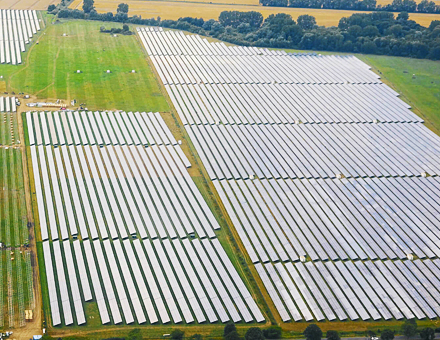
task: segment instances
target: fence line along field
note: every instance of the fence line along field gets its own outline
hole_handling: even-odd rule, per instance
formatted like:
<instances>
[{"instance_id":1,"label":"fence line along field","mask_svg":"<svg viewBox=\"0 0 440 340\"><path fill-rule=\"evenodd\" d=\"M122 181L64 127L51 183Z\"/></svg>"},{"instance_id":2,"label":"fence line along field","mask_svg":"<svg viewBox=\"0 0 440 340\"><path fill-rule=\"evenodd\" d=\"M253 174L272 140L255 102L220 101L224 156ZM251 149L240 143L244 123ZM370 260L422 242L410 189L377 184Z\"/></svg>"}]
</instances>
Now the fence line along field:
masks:
<instances>
[{"instance_id":1,"label":"fence line along field","mask_svg":"<svg viewBox=\"0 0 440 340\"><path fill-rule=\"evenodd\" d=\"M87 324L84 302L95 301L102 324L185 323L264 322L265 317L216 236L220 226L188 172L191 164L159 113L91 112L26 112L26 114L44 260L50 312L51 326Z\"/></svg>"},{"instance_id":2,"label":"fence line along field","mask_svg":"<svg viewBox=\"0 0 440 340\"><path fill-rule=\"evenodd\" d=\"M167 19L176 20L181 17L197 17L205 19L203 20L217 19L222 11L228 11L232 10L241 11L259 11L265 18L271 14L285 13L290 15L296 20L298 16L308 14L315 17L318 25L327 26L337 26L341 17L347 17L359 11L317 9L308 9L284 7L271 7L222 4L215 3L211 4L207 2L203 3L196 3L169 1L144 1L131 0L124 2L129 5L130 15L140 15L144 18L148 18L160 16L163 19ZM427 27L434 20L440 20L440 14L435 14L410 13L410 19L414 20L421 25ZM115 12L119 1L113 0L97 0L94 5L97 11L101 13L111 12ZM74 0L68 8L82 8L82 0Z\"/></svg>"},{"instance_id":3,"label":"fence line along field","mask_svg":"<svg viewBox=\"0 0 440 340\"><path fill-rule=\"evenodd\" d=\"M423 121L365 64L355 57L284 52L252 47L227 46L223 43L211 43L196 35L186 35L178 31L165 31L157 27L146 27L137 31L226 210L275 307L274 315L281 321L324 321L414 319L438 319L440 315L440 249L439 244L440 200L440 138L423 125Z\"/></svg>"}]
</instances>

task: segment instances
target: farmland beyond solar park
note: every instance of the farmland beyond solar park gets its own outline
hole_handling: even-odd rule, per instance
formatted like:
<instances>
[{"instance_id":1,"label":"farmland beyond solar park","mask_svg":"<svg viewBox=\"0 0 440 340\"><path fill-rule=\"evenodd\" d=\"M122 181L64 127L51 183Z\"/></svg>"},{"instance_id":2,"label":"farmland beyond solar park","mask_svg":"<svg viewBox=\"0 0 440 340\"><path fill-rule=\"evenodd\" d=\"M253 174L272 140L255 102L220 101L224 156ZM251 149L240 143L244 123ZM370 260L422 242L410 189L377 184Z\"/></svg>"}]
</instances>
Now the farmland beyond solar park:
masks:
<instances>
[{"instance_id":1,"label":"farmland beyond solar park","mask_svg":"<svg viewBox=\"0 0 440 340\"><path fill-rule=\"evenodd\" d=\"M398 329L404 319L416 319L420 327L436 327L440 317L440 147L438 106L439 62L387 57L320 54L234 46L195 35L154 27L131 27L134 35L115 35L98 32L103 23L74 20L54 21L52 16L38 12L1 11L7 27L22 27L17 39L0 40L0 56L6 63L0 66L0 85L4 93L0 100L0 330L13 330L17 338L29 338L46 328L50 336L95 339L126 335L136 327L147 338L159 338L175 329L182 329L186 338L196 333L221 339L225 322L236 322L240 336L251 326L265 328L275 323L283 328L283 337L298 337L310 323L318 323L323 330L335 329L350 335L386 328ZM46 107L26 107L26 103L51 103Z\"/></svg>"}]
</instances>

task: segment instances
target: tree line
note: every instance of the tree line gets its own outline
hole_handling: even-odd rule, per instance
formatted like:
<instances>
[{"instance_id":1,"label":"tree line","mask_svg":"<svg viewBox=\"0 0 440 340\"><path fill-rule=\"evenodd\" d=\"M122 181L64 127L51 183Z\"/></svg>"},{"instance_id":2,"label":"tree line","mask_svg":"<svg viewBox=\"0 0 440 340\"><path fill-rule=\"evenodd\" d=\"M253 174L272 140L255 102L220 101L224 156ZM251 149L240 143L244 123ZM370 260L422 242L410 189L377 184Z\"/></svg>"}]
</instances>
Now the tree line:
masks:
<instances>
[{"instance_id":1,"label":"tree line","mask_svg":"<svg viewBox=\"0 0 440 340\"><path fill-rule=\"evenodd\" d=\"M395 17L393 13L387 12L357 13L347 17L341 18L337 27L322 27L317 25L315 17L308 15L299 16L296 21L289 15L283 13L271 15L264 19L261 13L253 11L249 12L225 11L220 14L218 20L186 17L175 20L163 20L159 17L155 18L144 19L139 16L128 16L128 5L120 4L115 15L111 13L98 13L93 6L93 0L85 0L84 5L92 1L92 5L82 11L59 7L52 10L60 18L74 18L125 23L130 24L156 26L183 30L202 35L209 36L238 45L247 46L343 52L372 54L433 59L440 60L440 20L432 21L429 27L424 27L410 19L407 12L402 12Z\"/></svg>"},{"instance_id":2,"label":"tree line","mask_svg":"<svg viewBox=\"0 0 440 340\"><path fill-rule=\"evenodd\" d=\"M413 0L393 0L391 4L383 5L377 4L376 0L259 0L263 6L289 7L302 8L336 9L366 11L376 11L401 12L403 11L411 13L417 12L422 13L440 13L440 6L431 0L423 0L418 3Z\"/></svg>"}]
</instances>

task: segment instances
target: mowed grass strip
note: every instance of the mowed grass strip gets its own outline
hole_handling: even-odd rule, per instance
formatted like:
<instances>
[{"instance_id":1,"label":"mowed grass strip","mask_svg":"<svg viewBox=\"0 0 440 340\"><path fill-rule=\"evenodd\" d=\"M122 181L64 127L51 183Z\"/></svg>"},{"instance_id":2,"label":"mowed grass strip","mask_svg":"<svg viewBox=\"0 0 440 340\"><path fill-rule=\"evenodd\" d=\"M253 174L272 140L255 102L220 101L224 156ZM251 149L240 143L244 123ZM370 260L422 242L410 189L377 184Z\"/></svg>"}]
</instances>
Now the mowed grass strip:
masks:
<instances>
[{"instance_id":1,"label":"mowed grass strip","mask_svg":"<svg viewBox=\"0 0 440 340\"><path fill-rule=\"evenodd\" d=\"M10 72L7 85L9 91L22 92L33 94L42 99L64 99L68 101L75 99L80 103L84 103L88 109L139 111L169 111L169 107L161 92L157 81L139 44L135 35L129 36L104 34L99 32L100 27L104 25L111 27L121 26L120 24L72 20L54 24L49 24L47 29L29 54L25 65L19 66L18 69L4 68ZM78 69L83 73L75 73ZM108 69L112 73L105 73Z\"/></svg>"},{"instance_id":2,"label":"mowed grass strip","mask_svg":"<svg viewBox=\"0 0 440 340\"><path fill-rule=\"evenodd\" d=\"M181 17L198 17L206 20L213 19L217 19L222 11L228 11L232 10L241 11L259 11L265 18L271 14L285 13L290 15L296 20L298 16L306 14L312 15L316 18L318 25L325 26L337 26L341 17L347 17L355 13L368 13L363 12L344 10L312 9L281 7L267 7L249 4L241 4L225 3L225 0L216 0L223 3L217 3L213 1L205 1L197 0L194 2L172 1L147 1L129 0L124 2L129 5L129 15L140 15L144 18L150 18L159 16L163 19L167 19L176 20ZM424 26L429 26L432 20L440 20L440 14L411 13L409 18ZM95 3L96 10L101 13L111 12L115 12L120 0L96 0ZM82 9L82 0L76 0L68 7ZM228 2L234 0L227 0ZM242 0L235 0L237 2Z\"/></svg>"}]
</instances>

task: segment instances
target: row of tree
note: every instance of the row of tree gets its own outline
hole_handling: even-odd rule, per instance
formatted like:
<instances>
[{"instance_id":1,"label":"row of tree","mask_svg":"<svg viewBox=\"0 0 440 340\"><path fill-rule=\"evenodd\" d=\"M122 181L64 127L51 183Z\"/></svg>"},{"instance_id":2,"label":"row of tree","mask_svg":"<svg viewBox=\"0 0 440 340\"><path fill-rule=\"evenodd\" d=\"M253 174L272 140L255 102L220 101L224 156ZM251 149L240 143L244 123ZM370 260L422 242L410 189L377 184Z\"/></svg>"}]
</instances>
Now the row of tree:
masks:
<instances>
[{"instance_id":1,"label":"row of tree","mask_svg":"<svg viewBox=\"0 0 440 340\"><path fill-rule=\"evenodd\" d=\"M419 331L415 318L410 320L406 320L402 325L400 329L400 333L408 340L418 334L420 335L421 340L434 340L435 336L435 329L431 328L424 328ZM322 330L315 324L310 324L305 330L303 334L306 340L321 340L323 336ZM395 336L395 331L387 328L380 331L380 340L393 340ZM332 331L330 330L326 332L326 336L327 340L340 340L340 337L337 331ZM372 331L368 331L368 336L371 340L371 338L376 337L376 333Z\"/></svg>"},{"instance_id":2,"label":"row of tree","mask_svg":"<svg viewBox=\"0 0 440 340\"><path fill-rule=\"evenodd\" d=\"M207 36L211 36L221 40L240 45L248 46L329 51L399 56L440 60L440 20L434 20L429 27L424 27L410 19L407 12L403 12L395 17L393 13L387 12L357 13L341 19L337 27L321 27L317 25L314 17L309 15L300 15L295 22L290 15L281 13L275 15L271 15L264 19L261 13L253 11L248 12L230 11L223 11L217 20L211 19L206 21L201 18L184 17L177 20L163 20L159 18L144 19L139 16L128 16L128 4L119 4L116 14L110 13L98 13L93 6L93 0L84 0L84 11L63 8L55 10L60 18L74 18L129 23L142 25L159 26L187 31Z\"/></svg>"},{"instance_id":3,"label":"row of tree","mask_svg":"<svg viewBox=\"0 0 440 340\"><path fill-rule=\"evenodd\" d=\"M264 6L289 7L304 8L340 9L347 10L372 11L385 11L400 12L404 11L409 12L432 13L440 13L440 6L431 0L422 0L418 3L414 0L393 0L391 4L383 5L377 4L376 0L260 0L260 3Z\"/></svg>"}]
</instances>

